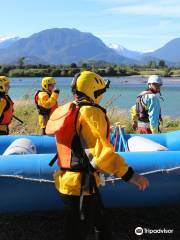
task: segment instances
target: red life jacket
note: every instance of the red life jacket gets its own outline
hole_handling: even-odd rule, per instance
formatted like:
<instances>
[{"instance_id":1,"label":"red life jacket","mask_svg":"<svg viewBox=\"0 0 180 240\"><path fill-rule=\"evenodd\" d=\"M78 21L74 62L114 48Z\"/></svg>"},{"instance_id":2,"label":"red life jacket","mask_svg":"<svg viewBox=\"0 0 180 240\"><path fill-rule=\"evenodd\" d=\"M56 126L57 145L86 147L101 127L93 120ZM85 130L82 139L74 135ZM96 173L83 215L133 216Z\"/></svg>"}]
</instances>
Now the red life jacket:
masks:
<instances>
[{"instance_id":1,"label":"red life jacket","mask_svg":"<svg viewBox=\"0 0 180 240\"><path fill-rule=\"evenodd\" d=\"M57 101L56 104L49 109L43 107L39 105L38 104L38 96L40 92L44 92L43 90L40 90L36 91L36 92L34 96L34 100L39 114L45 116L43 115L48 115L48 116L52 114L52 113L58 106ZM47 92L47 93L50 98L51 94Z\"/></svg>"},{"instance_id":2,"label":"red life jacket","mask_svg":"<svg viewBox=\"0 0 180 240\"><path fill-rule=\"evenodd\" d=\"M137 95L136 104L136 108L137 116L139 121L148 122L149 122L149 117L148 110L147 110L144 102L143 101L143 96L147 94L152 94L154 93L150 90L146 90L148 91L143 91L138 97Z\"/></svg>"},{"instance_id":3,"label":"red life jacket","mask_svg":"<svg viewBox=\"0 0 180 240\"><path fill-rule=\"evenodd\" d=\"M0 118L0 124L3 125L9 125L12 119L14 110L13 107L14 103L13 102L9 96L4 94L5 95L0 95L0 98L4 98L6 101L6 106Z\"/></svg>"},{"instance_id":4,"label":"red life jacket","mask_svg":"<svg viewBox=\"0 0 180 240\"><path fill-rule=\"evenodd\" d=\"M82 102L77 105L73 101L57 108L53 113L47 123L46 130L46 134L54 134L56 138L57 149L58 157L58 165L63 169L75 171L82 171L87 168L93 168L90 163L88 158L81 144L80 138L77 132L76 127L77 120L80 107L85 106L92 106L100 108L101 110L105 112L105 109L96 104L86 103L88 102ZM108 122L107 139L109 136L109 124Z\"/></svg>"}]
</instances>

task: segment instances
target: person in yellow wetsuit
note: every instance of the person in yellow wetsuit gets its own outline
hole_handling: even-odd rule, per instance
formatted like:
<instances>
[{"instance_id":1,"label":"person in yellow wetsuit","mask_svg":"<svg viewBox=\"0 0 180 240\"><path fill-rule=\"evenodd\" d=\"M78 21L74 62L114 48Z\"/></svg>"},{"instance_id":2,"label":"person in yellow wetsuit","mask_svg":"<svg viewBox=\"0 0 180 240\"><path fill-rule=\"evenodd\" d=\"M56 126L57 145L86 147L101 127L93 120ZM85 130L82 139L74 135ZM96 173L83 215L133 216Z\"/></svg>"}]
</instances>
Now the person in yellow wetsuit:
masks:
<instances>
[{"instance_id":1,"label":"person in yellow wetsuit","mask_svg":"<svg viewBox=\"0 0 180 240\"><path fill-rule=\"evenodd\" d=\"M59 192L65 207L64 232L64 239L69 240L76 239L83 240L87 239L89 228L89 224L94 227L95 239L100 240L112 240L111 231L108 224L107 218L105 214L98 187L101 182L100 172L112 173L121 178L126 182L134 184L141 190L146 189L149 184L148 180L143 176L137 174L125 161L125 159L115 152L113 147L109 141L109 121L104 108L99 105L104 93L109 86L109 82L106 82L102 77L91 71L84 71L74 77L72 84L72 91L75 99L74 104L80 106L79 111L74 123L75 129L75 136L70 144L66 145L58 144L58 141L68 141L69 137L67 135L73 127L73 125L65 130L64 133L56 131L57 143L58 161L60 166L70 164L72 168L62 168L54 174L56 188ZM52 115L48 122L46 130L47 134L52 134L51 128L56 124L54 119L60 120L59 124L64 121L56 115L57 109ZM68 115L66 111L65 110L61 117ZM79 165L82 164L82 167L74 167ZM49 123L52 119L52 125ZM60 146L62 151L58 150ZM62 109L61 105L58 109Z\"/></svg>"},{"instance_id":2,"label":"person in yellow wetsuit","mask_svg":"<svg viewBox=\"0 0 180 240\"><path fill-rule=\"evenodd\" d=\"M9 85L10 81L9 81L8 77L4 76L0 76L0 135L8 135L9 133L9 125L11 122L13 115L14 108L13 107L14 104L10 97L9 98L8 92L10 87Z\"/></svg>"},{"instance_id":3,"label":"person in yellow wetsuit","mask_svg":"<svg viewBox=\"0 0 180 240\"><path fill-rule=\"evenodd\" d=\"M42 131L42 135L45 135L45 128L48 120L53 111L57 108L58 104L57 102L59 95L59 89L55 89L56 80L52 77L44 77L42 80L41 84L42 86L42 90L38 90L35 94L35 101L36 105L39 115L39 125Z\"/></svg>"}]
</instances>

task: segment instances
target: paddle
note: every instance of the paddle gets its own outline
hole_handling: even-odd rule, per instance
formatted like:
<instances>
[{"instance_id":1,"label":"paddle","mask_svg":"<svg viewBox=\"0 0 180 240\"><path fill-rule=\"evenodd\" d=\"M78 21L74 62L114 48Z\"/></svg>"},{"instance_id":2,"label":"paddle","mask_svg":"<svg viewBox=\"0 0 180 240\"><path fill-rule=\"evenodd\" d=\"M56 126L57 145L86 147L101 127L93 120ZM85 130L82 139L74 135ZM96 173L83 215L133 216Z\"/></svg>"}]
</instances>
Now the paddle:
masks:
<instances>
[{"instance_id":1,"label":"paddle","mask_svg":"<svg viewBox=\"0 0 180 240\"><path fill-rule=\"evenodd\" d=\"M18 121L23 124L24 122L20 119L14 115L13 114L13 118L17 120Z\"/></svg>"}]
</instances>

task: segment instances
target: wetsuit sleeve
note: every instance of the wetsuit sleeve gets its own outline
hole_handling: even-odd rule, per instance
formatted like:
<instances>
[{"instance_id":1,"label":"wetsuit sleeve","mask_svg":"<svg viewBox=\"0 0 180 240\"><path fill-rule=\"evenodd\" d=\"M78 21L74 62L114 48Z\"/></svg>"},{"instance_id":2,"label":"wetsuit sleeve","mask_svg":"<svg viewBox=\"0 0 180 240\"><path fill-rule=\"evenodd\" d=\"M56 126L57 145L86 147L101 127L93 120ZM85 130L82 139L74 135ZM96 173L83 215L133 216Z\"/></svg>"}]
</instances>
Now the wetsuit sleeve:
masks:
<instances>
[{"instance_id":1,"label":"wetsuit sleeve","mask_svg":"<svg viewBox=\"0 0 180 240\"><path fill-rule=\"evenodd\" d=\"M38 105L48 109L52 108L56 103L58 98L59 94L55 92L52 92L51 96L49 98L49 95L45 92L40 92L38 95Z\"/></svg>"},{"instance_id":2,"label":"wetsuit sleeve","mask_svg":"<svg viewBox=\"0 0 180 240\"><path fill-rule=\"evenodd\" d=\"M138 118L137 119L136 105L135 105L131 107L130 110L131 117L132 121L137 122Z\"/></svg>"},{"instance_id":3,"label":"wetsuit sleeve","mask_svg":"<svg viewBox=\"0 0 180 240\"><path fill-rule=\"evenodd\" d=\"M133 174L133 170L128 165L125 161L123 157L116 153L115 154L114 148L106 138L107 134L107 122L104 113L100 109L92 107L82 107L80 111L79 124L79 130L81 127L81 134L82 140L86 150L86 153L91 161L92 165L100 170L110 174L115 174L120 177L127 181L131 178Z\"/></svg>"},{"instance_id":4,"label":"wetsuit sleeve","mask_svg":"<svg viewBox=\"0 0 180 240\"><path fill-rule=\"evenodd\" d=\"M0 119L2 115L6 106L6 100L4 98L0 98Z\"/></svg>"},{"instance_id":5,"label":"wetsuit sleeve","mask_svg":"<svg viewBox=\"0 0 180 240\"><path fill-rule=\"evenodd\" d=\"M151 94L148 99L147 102L148 114L149 116L150 128L153 134L154 133L158 133L159 122L160 110L161 112L160 107L160 105L159 100L155 94Z\"/></svg>"}]
</instances>

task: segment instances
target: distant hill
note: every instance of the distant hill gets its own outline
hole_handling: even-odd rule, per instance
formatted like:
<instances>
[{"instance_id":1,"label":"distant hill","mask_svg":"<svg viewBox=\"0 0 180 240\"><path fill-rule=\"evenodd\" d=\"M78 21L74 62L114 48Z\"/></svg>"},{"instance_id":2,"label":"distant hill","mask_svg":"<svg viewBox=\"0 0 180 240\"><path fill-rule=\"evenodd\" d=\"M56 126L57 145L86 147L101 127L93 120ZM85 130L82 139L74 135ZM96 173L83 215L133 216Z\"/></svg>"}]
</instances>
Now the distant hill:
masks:
<instances>
[{"instance_id":1,"label":"distant hill","mask_svg":"<svg viewBox=\"0 0 180 240\"><path fill-rule=\"evenodd\" d=\"M162 59L168 62L175 63L176 63L180 62L180 38L177 38L170 41L162 47L150 53L146 53L142 55L142 57L146 57L151 58L151 57L159 59Z\"/></svg>"},{"instance_id":2,"label":"distant hill","mask_svg":"<svg viewBox=\"0 0 180 240\"><path fill-rule=\"evenodd\" d=\"M170 65L180 65L180 38L177 38L170 41L162 47L156 50L151 52L143 53L135 51L130 50L118 44L110 44L109 47L111 48L120 55L122 56L136 60L137 62L142 64L146 64L150 61L155 61L158 63L161 59L165 60L166 64Z\"/></svg>"},{"instance_id":3,"label":"distant hill","mask_svg":"<svg viewBox=\"0 0 180 240\"><path fill-rule=\"evenodd\" d=\"M20 39L20 38L16 36L17 37L10 37L0 38L0 49L4 48L8 48L9 47L13 44L18 40Z\"/></svg>"},{"instance_id":4,"label":"distant hill","mask_svg":"<svg viewBox=\"0 0 180 240\"><path fill-rule=\"evenodd\" d=\"M34 58L36 63L61 64L67 64L75 62L77 63L81 61L89 61L93 60L97 61L101 60L112 63L125 64L130 64L136 61L119 55L110 48L105 45L101 40L90 33L81 32L75 29L61 28L55 28L46 30L36 33L29 37L20 39L10 46L6 48L0 50L0 63L17 63L19 58L24 57L26 58L26 64L29 58L31 63Z\"/></svg>"}]
</instances>

